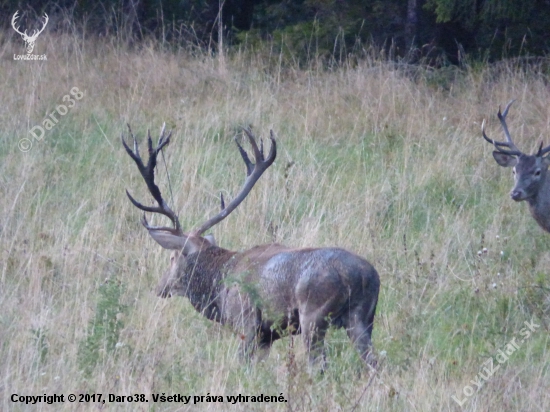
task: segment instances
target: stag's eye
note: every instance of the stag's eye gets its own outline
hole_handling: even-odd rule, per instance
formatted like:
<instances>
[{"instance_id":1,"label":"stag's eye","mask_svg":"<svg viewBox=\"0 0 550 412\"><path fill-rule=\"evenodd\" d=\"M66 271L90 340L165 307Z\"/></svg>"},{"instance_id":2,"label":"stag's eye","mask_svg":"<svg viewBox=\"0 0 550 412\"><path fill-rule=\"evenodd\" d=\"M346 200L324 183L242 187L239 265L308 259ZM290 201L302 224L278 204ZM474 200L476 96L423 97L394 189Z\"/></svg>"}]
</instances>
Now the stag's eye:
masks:
<instances>
[{"instance_id":1,"label":"stag's eye","mask_svg":"<svg viewBox=\"0 0 550 412\"><path fill-rule=\"evenodd\" d=\"M512 170L513 175L517 174L516 173L516 169L514 167Z\"/></svg>"},{"instance_id":2,"label":"stag's eye","mask_svg":"<svg viewBox=\"0 0 550 412\"><path fill-rule=\"evenodd\" d=\"M541 170L539 169L537 169L534 174L536 176L540 176L541 172Z\"/></svg>"}]
</instances>

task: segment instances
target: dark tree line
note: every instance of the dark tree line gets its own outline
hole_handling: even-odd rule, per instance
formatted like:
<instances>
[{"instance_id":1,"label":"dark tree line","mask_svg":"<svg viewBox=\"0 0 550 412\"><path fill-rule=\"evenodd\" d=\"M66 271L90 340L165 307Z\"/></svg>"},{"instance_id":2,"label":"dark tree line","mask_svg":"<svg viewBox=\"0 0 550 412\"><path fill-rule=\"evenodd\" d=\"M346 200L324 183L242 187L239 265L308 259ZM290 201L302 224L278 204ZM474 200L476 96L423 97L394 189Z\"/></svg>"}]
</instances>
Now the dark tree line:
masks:
<instances>
[{"instance_id":1,"label":"dark tree line","mask_svg":"<svg viewBox=\"0 0 550 412\"><path fill-rule=\"evenodd\" d=\"M284 45L285 50L297 56L313 53L323 56L342 57L353 51L359 45L370 45L390 51L396 55L417 58L433 56L444 56L453 63L459 62L461 52L477 58L497 59L521 55L538 56L547 54L550 47L550 0L98 0L56 0L0 1L4 24L8 28L13 14L18 9L31 16L47 12L53 22L70 21L78 27L86 27L88 34L106 35L123 32L139 38L155 36L172 41L183 41L214 49L221 33L225 45L235 46L245 42L253 47L265 45Z\"/></svg>"}]
</instances>

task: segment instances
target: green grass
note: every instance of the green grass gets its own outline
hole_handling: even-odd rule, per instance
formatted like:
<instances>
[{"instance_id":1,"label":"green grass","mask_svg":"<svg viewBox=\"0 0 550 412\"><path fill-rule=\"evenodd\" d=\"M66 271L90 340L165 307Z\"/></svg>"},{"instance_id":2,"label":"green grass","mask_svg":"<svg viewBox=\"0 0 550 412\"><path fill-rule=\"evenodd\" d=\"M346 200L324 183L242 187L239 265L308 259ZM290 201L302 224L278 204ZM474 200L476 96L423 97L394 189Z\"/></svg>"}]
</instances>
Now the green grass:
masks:
<instances>
[{"instance_id":1,"label":"green grass","mask_svg":"<svg viewBox=\"0 0 550 412\"><path fill-rule=\"evenodd\" d=\"M223 69L212 56L189 57L184 51L165 52L154 44L138 47L50 34L46 62L0 61L5 80L0 83L4 103L0 109L3 130L0 136L0 410L36 410L10 401L11 394L78 393L224 395L282 394L291 402L277 405L263 404L117 404L114 410L345 410L422 411L462 410L450 396L463 398L462 389L531 319L541 326L461 408L465 410L550 410L549 400L550 238L530 217L526 205L512 203L507 194L513 182L508 171L497 166L479 132L482 119L488 119L488 134L498 139L501 134L496 116L497 106L518 97L507 120L517 145L528 152L549 130L547 78L536 71L487 66L446 72L420 67L413 74L377 58L329 71L271 67L243 56L229 56ZM212 230L221 246L239 251L271 240L294 246L340 246L366 257L380 272L381 288L373 338L380 365L376 375L362 374L359 359L343 330L331 330L326 340L329 365L325 375L308 376L305 351L299 338L278 340L266 361L249 364L238 361L238 340L231 331L200 316L184 298L159 299L153 290L168 264L169 258L138 223L141 213L128 202L124 189L146 204L151 201L141 177L119 142L128 121L143 146L147 128L156 139L163 122L175 131L165 156L173 191L172 200L162 159L156 177L163 193L188 231L218 211L220 191L230 200L243 183L245 170L233 140L241 127L252 125L255 133L266 138L272 128L278 137L278 158L233 215ZM16 145L75 86L86 93L50 132L23 154ZM17 46L8 41L3 47L8 51ZM57 409L74 410L68 402ZM152 217L154 225L166 218Z\"/></svg>"}]
</instances>

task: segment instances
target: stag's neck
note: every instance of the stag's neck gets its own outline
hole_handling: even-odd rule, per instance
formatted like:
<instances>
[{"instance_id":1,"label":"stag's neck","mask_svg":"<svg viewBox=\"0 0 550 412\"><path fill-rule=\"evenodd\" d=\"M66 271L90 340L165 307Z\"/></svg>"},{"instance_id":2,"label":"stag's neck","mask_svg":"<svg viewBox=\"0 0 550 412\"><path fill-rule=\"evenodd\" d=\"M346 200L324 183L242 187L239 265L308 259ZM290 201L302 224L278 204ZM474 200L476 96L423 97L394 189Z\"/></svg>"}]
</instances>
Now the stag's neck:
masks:
<instances>
[{"instance_id":1,"label":"stag's neck","mask_svg":"<svg viewBox=\"0 0 550 412\"><path fill-rule=\"evenodd\" d=\"M223 288L223 280L225 276L227 266L230 265L236 253L216 246L212 246L207 249L187 256L182 278L185 294L198 312L203 314L209 319L221 322L220 312L221 306L221 296Z\"/></svg>"},{"instance_id":2,"label":"stag's neck","mask_svg":"<svg viewBox=\"0 0 550 412\"><path fill-rule=\"evenodd\" d=\"M547 175L537 194L534 197L527 199L529 205L530 211L533 217L537 222L545 231L550 232L550 176Z\"/></svg>"}]
</instances>

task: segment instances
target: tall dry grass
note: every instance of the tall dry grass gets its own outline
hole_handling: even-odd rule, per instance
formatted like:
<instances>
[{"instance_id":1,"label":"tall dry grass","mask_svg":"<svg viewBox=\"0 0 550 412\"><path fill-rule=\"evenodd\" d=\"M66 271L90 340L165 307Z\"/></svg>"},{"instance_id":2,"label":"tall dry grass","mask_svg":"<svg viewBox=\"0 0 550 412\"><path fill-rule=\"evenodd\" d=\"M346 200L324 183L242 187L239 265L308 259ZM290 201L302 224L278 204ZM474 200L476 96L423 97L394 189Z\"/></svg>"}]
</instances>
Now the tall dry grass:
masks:
<instances>
[{"instance_id":1,"label":"tall dry grass","mask_svg":"<svg viewBox=\"0 0 550 412\"><path fill-rule=\"evenodd\" d=\"M550 411L549 292L550 239L529 216L526 205L513 204L507 195L512 177L492 161L490 146L480 136L481 121L488 118L488 134L500 138L496 107L516 97L507 122L519 147L529 151L550 134L550 113L547 62L526 69L515 62L438 70L396 65L372 55L349 67L303 70L277 63L277 56L257 57L247 53L231 55L220 68L215 57L165 49L152 42L133 46L120 41L51 34L40 38L47 62L15 62L10 56L22 50L20 38L3 37L1 50L0 165L0 410L232 410L529 411ZM376 375L362 374L359 359L342 331L331 331L328 338L329 367L325 375L307 376L300 339L278 341L264 363L245 365L237 360L237 340L230 331L199 316L185 299L158 299L152 291L168 260L168 253L158 247L138 223L140 214L125 197L125 187L139 199L149 199L140 176L119 143L127 122L141 138L149 127L156 136L164 121L175 135L165 154L174 194L170 198L163 164L157 175L165 197L171 201L185 228L193 227L217 211L220 190L230 199L241 185L245 173L231 138L249 124L259 136L273 128L278 135L279 157L238 210L213 230L220 245L237 250L272 241L298 246L342 246L369 259L380 272L382 285L373 338L380 365ZM11 394L29 395L60 393L145 394L150 403L27 405L10 402ZM152 403L152 393L195 395L283 395L290 401L282 404ZM512 338L519 340L525 320L541 325L470 398L462 390ZM53 111L74 86L85 94L39 142L27 133ZM30 150L22 153L17 144L23 137L33 140ZM460 408L451 396L466 402Z\"/></svg>"}]
</instances>

